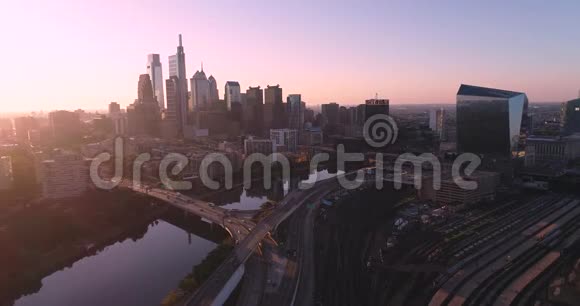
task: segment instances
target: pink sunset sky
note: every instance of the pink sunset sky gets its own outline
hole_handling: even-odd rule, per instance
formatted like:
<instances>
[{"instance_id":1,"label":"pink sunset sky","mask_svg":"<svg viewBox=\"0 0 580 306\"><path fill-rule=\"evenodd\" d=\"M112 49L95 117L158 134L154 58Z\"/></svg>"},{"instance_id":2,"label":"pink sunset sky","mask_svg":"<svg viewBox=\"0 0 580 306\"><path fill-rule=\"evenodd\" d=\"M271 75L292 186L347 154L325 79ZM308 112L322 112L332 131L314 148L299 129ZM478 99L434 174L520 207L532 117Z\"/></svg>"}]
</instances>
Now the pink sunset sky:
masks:
<instances>
[{"instance_id":1,"label":"pink sunset sky","mask_svg":"<svg viewBox=\"0 0 580 306\"><path fill-rule=\"evenodd\" d=\"M357 104L377 94L395 104L414 103L454 103L458 86L463 83L527 92L531 101L565 101L576 97L580 88L580 43L577 19L580 1L553 3L542 1L487 1L468 3L464 1L383 1L366 2L341 1L56 1L14 1L3 4L1 59L4 72L0 76L3 89L0 93L1 112L62 109L103 109L113 100L127 107L136 97L139 74L146 73L147 53L161 54L164 78L168 77L167 57L175 53L179 34L183 35L188 77L192 76L203 61L206 74L212 74L217 79L221 96L226 80L239 81L244 91L248 86L282 85L285 95L298 92L309 105L331 102Z\"/></svg>"}]
</instances>

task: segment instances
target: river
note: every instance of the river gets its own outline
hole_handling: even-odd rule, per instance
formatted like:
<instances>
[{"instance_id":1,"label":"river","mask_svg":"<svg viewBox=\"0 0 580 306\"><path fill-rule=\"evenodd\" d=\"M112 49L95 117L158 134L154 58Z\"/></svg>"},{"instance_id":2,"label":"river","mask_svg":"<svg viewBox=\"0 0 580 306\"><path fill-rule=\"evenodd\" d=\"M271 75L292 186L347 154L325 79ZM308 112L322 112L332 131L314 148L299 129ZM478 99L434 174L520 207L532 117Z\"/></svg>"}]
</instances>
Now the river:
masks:
<instances>
[{"instance_id":1,"label":"river","mask_svg":"<svg viewBox=\"0 0 580 306\"><path fill-rule=\"evenodd\" d=\"M215 229L197 218L186 219L173 216L173 222L158 220L150 224L142 237L136 240L129 238L109 246L93 256L86 257L65 268L42 279L42 288L36 293L22 297L15 302L15 306L62 306L75 305L91 306L114 305L159 305L163 298L178 285L179 281L212 250L216 247L216 243L200 237L213 237L212 241L218 241L223 238L219 228ZM265 190L261 184L256 184L250 189L239 188L215 195L212 199L217 204L229 209L251 210L260 208L261 204L269 200L279 201L287 194L289 186L296 187L298 182L312 182L337 175L326 170L316 172L297 177L285 182L274 183L270 190ZM173 225L177 219L180 226Z\"/></svg>"}]
</instances>

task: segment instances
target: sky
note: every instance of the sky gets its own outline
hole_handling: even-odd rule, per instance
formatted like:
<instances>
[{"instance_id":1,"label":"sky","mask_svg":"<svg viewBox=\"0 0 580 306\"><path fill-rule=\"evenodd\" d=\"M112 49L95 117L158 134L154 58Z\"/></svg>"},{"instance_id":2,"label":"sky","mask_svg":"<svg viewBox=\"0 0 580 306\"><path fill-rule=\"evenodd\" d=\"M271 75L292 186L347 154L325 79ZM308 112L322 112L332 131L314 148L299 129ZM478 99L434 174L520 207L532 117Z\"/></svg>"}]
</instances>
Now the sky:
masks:
<instances>
[{"instance_id":1,"label":"sky","mask_svg":"<svg viewBox=\"0 0 580 306\"><path fill-rule=\"evenodd\" d=\"M83 1L56 0L32 1L6 1L2 6L4 14L0 20L1 38L0 56L4 73L0 74L0 112L65 109L105 109L111 100L126 106L136 98L139 74L146 73L147 53L161 54L164 78L168 77L167 57L176 52L178 34L182 34L186 57L187 76L192 77L203 61L205 73L216 77L221 96L226 80L239 81L242 88L280 84L285 94L300 93L307 104L329 103L358 104L376 95L390 99L392 104L419 103L454 103L458 86L462 83L526 92L532 102L557 102L576 98L580 87L580 36L577 18L580 11L580 1L538 1L534 0L496 1L251 1L192 0L182 1L117 0Z\"/></svg>"}]
</instances>

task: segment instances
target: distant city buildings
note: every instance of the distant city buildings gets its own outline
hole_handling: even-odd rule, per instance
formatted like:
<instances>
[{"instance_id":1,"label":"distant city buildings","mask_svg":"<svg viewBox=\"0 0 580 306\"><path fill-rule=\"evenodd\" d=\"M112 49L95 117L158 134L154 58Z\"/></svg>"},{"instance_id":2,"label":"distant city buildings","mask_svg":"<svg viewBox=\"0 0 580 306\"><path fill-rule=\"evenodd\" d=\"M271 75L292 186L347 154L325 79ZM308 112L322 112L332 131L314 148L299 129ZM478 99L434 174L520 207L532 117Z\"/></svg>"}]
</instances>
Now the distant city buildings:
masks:
<instances>
[{"instance_id":1,"label":"distant city buildings","mask_svg":"<svg viewBox=\"0 0 580 306\"><path fill-rule=\"evenodd\" d=\"M172 94L177 94L177 99L174 98L172 112L181 117L176 121L180 124L179 129L182 132L187 124L188 108L188 89L185 62L185 56L184 49L182 45L182 37L180 33L179 38L179 44L177 48L177 54L169 56L169 80L165 81L167 86L169 82L174 82L172 77L177 77L177 89L174 88ZM167 95L169 95L169 89L167 89ZM169 109L169 100L167 106Z\"/></svg>"},{"instance_id":2,"label":"distant city buildings","mask_svg":"<svg viewBox=\"0 0 580 306\"><path fill-rule=\"evenodd\" d=\"M41 186L42 197L45 199L60 199L81 196L89 189L89 170L90 160L84 158L80 155L56 151L51 159L43 160L38 163L37 176Z\"/></svg>"},{"instance_id":3,"label":"distant city buildings","mask_svg":"<svg viewBox=\"0 0 580 306\"><path fill-rule=\"evenodd\" d=\"M203 65L200 71L196 71L196 72L191 79L191 103L189 107L189 111L202 110L208 110L210 107L211 98L210 97L210 84L203 70Z\"/></svg>"},{"instance_id":4,"label":"distant city buildings","mask_svg":"<svg viewBox=\"0 0 580 306\"><path fill-rule=\"evenodd\" d=\"M210 103L213 104L217 103L220 99L219 98L219 93L216 79L212 76L214 75L210 75L209 79L208 77L209 89L209 93Z\"/></svg>"},{"instance_id":5,"label":"distant city buildings","mask_svg":"<svg viewBox=\"0 0 580 306\"><path fill-rule=\"evenodd\" d=\"M11 157L7 156L1 156L0 159L0 191L4 191L12 189L13 185L13 177L12 162Z\"/></svg>"},{"instance_id":6,"label":"distant city buildings","mask_svg":"<svg viewBox=\"0 0 580 306\"><path fill-rule=\"evenodd\" d=\"M430 111L429 122L429 128L436 133L441 141L446 141L445 118L445 110L441 108L441 109L432 110Z\"/></svg>"},{"instance_id":7,"label":"distant city buildings","mask_svg":"<svg viewBox=\"0 0 580 306\"><path fill-rule=\"evenodd\" d=\"M301 131L304 126L304 109L305 107L300 94L290 94L287 98L288 127L294 130Z\"/></svg>"},{"instance_id":8,"label":"distant city buildings","mask_svg":"<svg viewBox=\"0 0 580 306\"><path fill-rule=\"evenodd\" d=\"M258 86L256 87L249 87L246 91L246 100L243 106L243 118L244 126L248 132L255 135L262 134L264 124L263 123L263 109L264 101L263 90Z\"/></svg>"},{"instance_id":9,"label":"distant city buildings","mask_svg":"<svg viewBox=\"0 0 580 306\"><path fill-rule=\"evenodd\" d=\"M40 127L39 126L37 119L32 117L19 117L14 119L14 126L16 139L20 141L28 141L29 135L29 131L36 130Z\"/></svg>"},{"instance_id":10,"label":"distant city buildings","mask_svg":"<svg viewBox=\"0 0 580 306\"><path fill-rule=\"evenodd\" d=\"M155 97L158 103L160 110L164 110L165 108L164 92L163 87L162 65L161 63L159 54L149 54L147 62L147 72L149 75L152 83L153 91Z\"/></svg>"},{"instance_id":11,"label":"distant city buildings","mask_svg":"<svg viewBox=\"0 0 580 306\"><path fill-rule=\"evenodd\" d=\"M371 117L378 114L389 115L389 100L387 99L380 99L376 98L374 99L370 99L365 101L365 121L369 119Z\"/></svg>"},{"instance_id":12,"label":"distant city buildings","mask_svg":"<svg viewBox=\"0 0 580 306\"><path fill-rule=\"evenodd\" d=\"M159 106L153 94L153 91L150 79L148 74L143 74L139 76L138 89L138 99L131 105L127 108L128 128L128 134L133 136L142 135L157 136L161 134L160 127L161 116Z\"/></svg>"},{"instance_id":13,"label":"distant city buildings","mask_svg":"<svg viewBox=\"0 0 580 306\"><path fill-rule=\"evenodd\" d=\"M109 118L111 119L115 135L125 135L128 133L128 129L127 114L122 112L120 106L117 102L111 102L109 105Z\"/></svg>"},{"instance_id":14,"label":"distant city buildings","mask_svg":"<svg viewBox=\"0 0 580 306\"><path fill-rule=\"evenodd\" d=\"M478 154L485 154L494 156L511 157L518 149L523 120L526 115L528 104L527 96L523 93L468 85L461 85L457 94L457 144L460 152L468 152Z\"/></svg>"},{"instance_id":15,"label":"distant city buildings","mask_svg":"<svg viewBox=\"0 0 580 306\"><path fill-rule=\"evenodd\" d=\"M236 108L236 106L231 106L237 103L241 109L242 105L242 98L240 90L240 86L238 82L234 81L227 81L225 87L225 93L224 98L226 102L228 111Z\"/></svg>"},{"instance_id":16,"label":"distant city buildings","mask_svg":"<svg viewBox=\"0 0 580 306\"><path fill-rule=\"evenodd\" d=\"M270 128L278 129L287 127L287 119L285 115L286 113L283 100L283 91L279 84L274 86L268 85L264 91L264 129L267 130L272 129Z\"/></svg>"},{"instance_id":17,"label":"distant city buildings","mask_svg":"<svg viewBox=\"0 0 580 306\"><path fill-rule=\"evenodd\" d=\"M580 98L574 100L568 101L565 105L563 113L563 120L564 134L569 135L575 133L580 133Z\"/></svg>"},{"instance_id":18,"label":"distant city buildings","mask_svg":"<svg viewBox=\"0 0 580 306\"><path fill-rule=\"evenodd\" d=\"M323 127L328 125L333 126L337 126L339 123L339 114L340 106L336 103L330 103L326 104L322 104L321 109L322 116L323 120L322 125Z\"/></svg>"},{"instance_id":19,"label":"distant city buildings","mask_svg":"<svg viewBox=\"0 0 580 306\"><path fill-rule=\"evenodd\" d=\"M270 139L272 143L273 152L296 152L298 143L298 134L297 130L293 129L271 129L270 132Z\"/></svg>"},{"instance_id":20,"label":"distant city buildings","mask_svg":"<svg viewBox=\"0 0 580 306\"><path fill-rule=\"evenodd\" d=\"M111 102L109 105L108 110L110 116L114 115L115 114L121 113L121 108L119 104L120 103L115 102Z\"/></svg>"},{"instance_id":21,"label":"distant city buildings","mask_svg":"<svg viewBox=\"0 0 580 306\"><path fill-rule=\"evenodd\" d=\"M56 111L49 113L49 120L50 128L54 141L59 144L63 144L72 143L76 142L80 140L82 135L81 130L81 123L79 113L75 112L63 111Z\"/></svg>"}]
</instances>

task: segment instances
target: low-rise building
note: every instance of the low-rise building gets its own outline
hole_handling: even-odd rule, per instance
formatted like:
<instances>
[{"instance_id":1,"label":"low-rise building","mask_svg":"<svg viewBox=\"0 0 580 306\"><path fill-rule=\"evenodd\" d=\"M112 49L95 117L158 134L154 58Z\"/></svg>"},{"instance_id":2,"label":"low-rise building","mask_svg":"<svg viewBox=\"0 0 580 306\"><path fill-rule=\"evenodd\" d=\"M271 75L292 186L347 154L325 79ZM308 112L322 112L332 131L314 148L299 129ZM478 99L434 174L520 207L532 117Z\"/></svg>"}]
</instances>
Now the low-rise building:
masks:
<instances>
[{"instance_id":1,"label":"low-rise building","mask_svg":"<svg viewBox=\"0 0 580 306\"><path fill-rule=\"evenodd\" d=\"M293 129L270 129L270 138L272 142L272 151L276 153L277 152L296 152L297 148L298 138L298 134L297 130Z\"/></svg>"},{"instance_id":2,"label":"low-rise building","mask_svg":"<svg viewBox=\"0 0 580 306\"><path fill-rule=\"evenodd\" d=\"M13 187L13 179L12 162L10 157L8 156L4 156L0 157L0 191L4 191L9 190Z\"/></svg>"},{"instance_id":3,"label":"low-rise building","mask_svg":"<svg viewBox=\"0 0 580 306\"><path fill-rule=\"evenodd\" d=\"M526 142L525 157L525 167L543 167L555 164L565 164L574 159L580 158L580 134L574 134L574 135L563 137L558 136L556 137L540 136L542 137L532 136L528 137Z\"/></svg>"},{"instance_id":4,"label":"low-rise building","mask_svg":"<svg viewBox=\"0 0 580 306\"><path fill-rule=\"evenodd\" d=\"M76 154L60 152L55 152L51 159L43 160L38 163L38 178L40 183L43 198L48 199L60 199L74 197L83 195L89 188L90 177L89 172L90 160Z\"/></svg>"},{"instance_id":5,"label":"low-rise building","mask_svg":"<svg viewBox=\"0 0 580 306\"><path fill-rule=\"evenodd\" d=\"M301 135L301 144L309 146L315 146L322 145L323 141L323 134L322 129L314 127L310 127L312 128L305 129L303 133Z\"/></svg>"},{"instance_id":6,"label":"low-rise building","mask_svg":"<svg viewBox=\"0 0 580 306\"><path fill-rule=\"evenodd\" d=\"M477 184L477 188L470 190L459 186L452 177L449 177L442 179L440 189L435 191L435 202L442 205L449 205L457 207L461 207L467 205L474 204L484 200L492 200L495 198L496 190L500 182L500 174L495 172L475 171L471 176L462 177L462 180L476 182Z\"/></svg>"},{"instance_id":7,"label":"low-rise building","mask_svg":"<svg viewBox=\"0 0 580 306\"><path fill-rule=\"evenodd\" d=\"M254 153L260 153L265 155L269 155L272 154L273 150L272 140L270 139L260 139L252 137L249 138L244 140L244 152L246 156L248 156Z\"/></svg>"},{"instance_id":8,"label":"low-rise building","mask_svg":"<svg viewBox=\"0 0 580 306\"><path fill-rule=\"evenodd\" d=\"M477 203L483 200L490 200L495 198L497 187L499 186L501 178L500 174L496 172L476 171L468 176L463 175L462 178L465 181L477 182L477 188L473 189L463 188L456 183L449 168L444 168L441 175L441 184L437 190L433 183L434 178L430 176L426 176L423 180L421 188L419 191L419 197L423 200L430 200L437 203L442 206L447 205L456 208L460 208Z\"/></svg>"}]
</instances>

